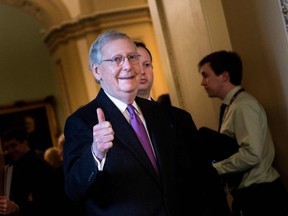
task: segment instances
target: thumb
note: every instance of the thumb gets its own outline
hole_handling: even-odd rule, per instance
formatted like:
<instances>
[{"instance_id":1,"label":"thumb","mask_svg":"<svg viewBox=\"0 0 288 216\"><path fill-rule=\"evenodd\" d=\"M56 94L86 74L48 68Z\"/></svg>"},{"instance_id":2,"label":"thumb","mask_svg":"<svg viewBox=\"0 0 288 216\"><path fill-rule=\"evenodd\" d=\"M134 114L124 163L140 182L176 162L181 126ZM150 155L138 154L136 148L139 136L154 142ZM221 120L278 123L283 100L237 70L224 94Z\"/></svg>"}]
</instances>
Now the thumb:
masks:
<instances>
[{"instance_id":1,"label":"thumb","mask_svg":"<svg viewBox=\"0 0 288 216\"><path fill-rule=\"evenodd\" d=\"M105 120L105 116L103 110L101 108L97 108L96 112L97 112L98 123L104 122Z\"/></svg>"}]
</instances>

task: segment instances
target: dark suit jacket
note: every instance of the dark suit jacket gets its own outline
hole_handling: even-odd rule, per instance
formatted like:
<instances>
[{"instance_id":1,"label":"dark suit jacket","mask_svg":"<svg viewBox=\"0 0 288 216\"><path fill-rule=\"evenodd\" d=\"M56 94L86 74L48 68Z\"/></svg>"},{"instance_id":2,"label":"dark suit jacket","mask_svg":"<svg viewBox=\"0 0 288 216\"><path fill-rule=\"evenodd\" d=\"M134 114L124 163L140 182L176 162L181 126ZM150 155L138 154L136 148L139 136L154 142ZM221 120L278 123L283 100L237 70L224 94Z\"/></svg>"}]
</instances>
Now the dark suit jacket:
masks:
<instances>
[{"instance_id":1,"label":"dark suit jacket","mask_svg":"<svg viewBox=\"0 0 288 216\"><path fill-rule=\"evenodd\" d=\"M65 125L64 165L66 192L72 200L81 200L85 203L88 215L108 216L161 216L167 215L171 216L182 215L201 215L204 208L202 190L197 166L193 163L189 149L186 145L193 145L194 139L195 126L190 115L186 113L183 122L179 123L176 117L171 117L171 112L155 103L141 98L135 98L144 116L157 158L160 176L158 176L143 149L132 128L123 115L101 89L96 99L79 109L68 118ZM91 151L92 137L92 128L97 122L96 110L99 106L104 111L106 120L110 121L115 132L113 146L108 152L103 172L98 170Z\"/></svg>"},{"instance_id":2,"label":"dark suit jacket","mask_svg":"<svg viewBox=\"0 0 288 216\"><path fill-rule=\"evenodd\" d=\"M26 153L17 161L12 161L7 155L5 159L5 164L9 164L13 165L13 170L11 186L11 195L10 193L11 200L15 201L19 205L20 211L19 216L49 216L54 214L56 210L55 205L54 196L56 192L54 186L55 176L52 167L32 150L31 150Z\"/></svg>"}]
</instances>

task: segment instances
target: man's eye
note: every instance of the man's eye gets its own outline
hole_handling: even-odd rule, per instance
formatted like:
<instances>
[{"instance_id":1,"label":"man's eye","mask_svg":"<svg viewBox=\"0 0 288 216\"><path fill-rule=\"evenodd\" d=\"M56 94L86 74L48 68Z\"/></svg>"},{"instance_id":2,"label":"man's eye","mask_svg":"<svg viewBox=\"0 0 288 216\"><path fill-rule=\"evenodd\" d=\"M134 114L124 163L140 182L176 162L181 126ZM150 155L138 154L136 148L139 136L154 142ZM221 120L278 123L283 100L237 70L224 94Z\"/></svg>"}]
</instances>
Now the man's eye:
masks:
<instances>
[{"instance_id":1,"label":"man's eye","mask_svg":"<svg viewBox=\"0 0 288 216\"><path fill-rule=\"evenodd\" d=\"M137 55L132 55L128 56L128 59L134 61L137 57Z\"/></svg>"},{"instance_id":2,"label":"man's eye","mask_svg":"<svg viewBox=\"0 0 288 216\"><path fill-rule=\"evenodd\" d=\"M112 61L118 63L120 63L122 61L122 57L120 56L116 56L112 58Z\"/></svg>"},{"instance_id":3,"label":"man's eye","mask_svg":"<svg viewBox=\"0 0 288 216\"><path fill-rule=\"evenodd\" d=\"M151 63L146 63L145 62L144 67L148 68L151 67Z\"/></svg>"}]
</instances>

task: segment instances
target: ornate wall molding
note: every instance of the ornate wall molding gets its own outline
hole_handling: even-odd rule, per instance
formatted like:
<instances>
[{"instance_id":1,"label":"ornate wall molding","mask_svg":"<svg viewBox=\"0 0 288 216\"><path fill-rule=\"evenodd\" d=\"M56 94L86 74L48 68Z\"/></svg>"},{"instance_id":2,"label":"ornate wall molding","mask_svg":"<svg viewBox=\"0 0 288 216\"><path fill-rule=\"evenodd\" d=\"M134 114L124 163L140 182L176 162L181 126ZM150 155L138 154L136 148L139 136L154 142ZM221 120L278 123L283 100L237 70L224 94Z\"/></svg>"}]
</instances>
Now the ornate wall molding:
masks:
<instances>
[{"instance_id":1,"label":"ornate wall molding","mask_svg":"<svg viewBox=\"0 0 288 216\"><path fill-rule=\"evenodd\" d=\"M10 6L20 11L25 13L30 16L38 22L41 26L42 27L41 34L44 34L47 30L51 28L51 26L54 26L60 23L64 20L71 20L69 12L65 6L62 2L63 1L55 0L44 1L42 0L0 0L0 4Z\"/></svg>"},{"instance_id":2,"label":"ornate wall molding","mask_svg":"<svg viewBox=\"0 0 288 216\"><path fill-rule=\"evenodd\" d=\"M112 28L116 28L122 26L132 25L145 22L152 22L151 19L149 9L147 6L141 6L139 7L134 7L117 10L109 11L105 11L99 12L86 16L80 17L75 20L70 21L61 23L59 26L55 26L43 34L44 41L47 45L52 52L59 44L60 44L74 38L80 37L89 33L98 32L102 29Z\"/></svg>"},{"instance_id":3,"label":"ornate wall molding","mask_svg":"<svg viewBox=\"0 0 288 216\"><path fill-rule=\"evenodd\" d=\"M45 14L41 7L34 2L30 0L0 0L0 3L12 6L12 7L19 8L20 10L25 12L36 18L40 21L44 19L44 14Z\"/></svg>"}]
</instances>

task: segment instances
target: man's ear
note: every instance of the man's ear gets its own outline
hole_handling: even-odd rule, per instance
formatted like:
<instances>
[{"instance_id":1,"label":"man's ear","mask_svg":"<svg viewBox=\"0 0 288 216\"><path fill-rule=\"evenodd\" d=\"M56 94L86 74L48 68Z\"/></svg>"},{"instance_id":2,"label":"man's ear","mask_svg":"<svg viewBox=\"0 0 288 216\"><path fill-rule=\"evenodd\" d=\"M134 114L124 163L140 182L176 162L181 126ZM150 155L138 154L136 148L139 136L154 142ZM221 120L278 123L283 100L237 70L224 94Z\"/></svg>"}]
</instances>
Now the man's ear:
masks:
<instances>
[{"instance_id":1,"label":"man's ear","mask_svg":"<svg viewBox=\"0 0 288 216\"><path fill-rule=\"evenodd\" d=\"M95 64L93 64L91 68L91 71L97 83L100 83L100 81L102 78L100 72L99 74L98 66Z\"/></svg>"},{"instance_id":2,"label":"man's ear","mask_svg":"<svg viewBox=\"0 0 288 216\"><path fill-rule=\"evenodd\" d=\"M230 81L230 76L228 72L226 71L225 71L222 73L223 81Z\"/></svg>"}]
</instances>

